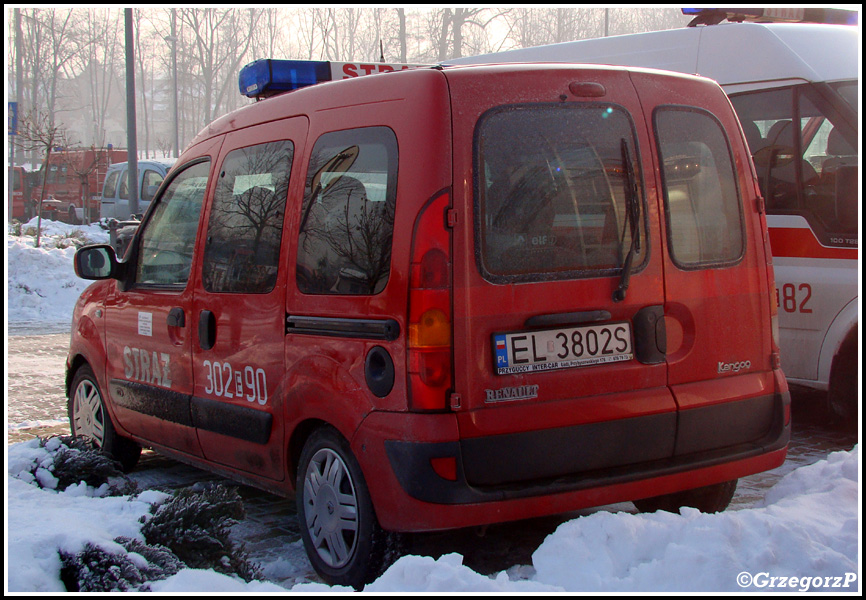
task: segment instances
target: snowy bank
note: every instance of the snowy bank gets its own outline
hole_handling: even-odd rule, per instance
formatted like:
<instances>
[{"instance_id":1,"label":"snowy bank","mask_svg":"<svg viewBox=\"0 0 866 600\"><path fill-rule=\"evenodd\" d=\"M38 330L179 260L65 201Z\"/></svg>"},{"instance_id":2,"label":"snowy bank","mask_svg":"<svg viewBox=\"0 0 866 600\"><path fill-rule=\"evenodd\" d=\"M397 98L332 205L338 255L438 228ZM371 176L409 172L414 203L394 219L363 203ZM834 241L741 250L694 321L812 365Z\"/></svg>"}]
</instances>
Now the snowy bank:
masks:
<instances>
[{"instance_id":1,"label":"snowy bank","mask_svg":"<svg viewBox=\"0 0 866 600\"><path fill-rule=\"evenodd\" d=\"M792 472L770 490L761 506L709 516L686 508L679 515L667 513L639 514L599 512L564 523L533 554L533 568L517 566L488 578L462 565L462 557L454 553L438 558L403 556L364 591L376 593L393 592L414 593L649 592L821 591L854 592L859 590L858 553L858 486L859 449L831 454L828 459ZM161 497L160 492L144 492L138 496L100 497L100 492L81 483L62 492L38 487L31 473L45 459L46 450L36 440L8 446L8 590L14 592L63 592L58 551L79 552L87 542L115 553L125 551L114 540L119 536L140 537L141 520ZM185 569L168 578L151 584L151 591L162 593L199 592L283 592L287 589L268 582L248 582L207 570ZM351 590L312 582L292 585L292 592L347 592ZM50 483L48 472L40 476Z\"/></svg>"},{"instance_id":2,"label":"snowy bank","mask_svg":"<svg viewBox=\"0 0 866 600\"><path fill-rule=\"evenodd\" d=\"M54 324L61 323L68 325L71 321L72 311L78 297L92 282L80 279L74 274L73 259L77 245L95 243L109 243L109 233L97 225L84 226L67 224L43 219L40 247L35 248L36 217L29 222L7 232L7 319L10 324L25 322Z\"/></svg>"}]
</instances>

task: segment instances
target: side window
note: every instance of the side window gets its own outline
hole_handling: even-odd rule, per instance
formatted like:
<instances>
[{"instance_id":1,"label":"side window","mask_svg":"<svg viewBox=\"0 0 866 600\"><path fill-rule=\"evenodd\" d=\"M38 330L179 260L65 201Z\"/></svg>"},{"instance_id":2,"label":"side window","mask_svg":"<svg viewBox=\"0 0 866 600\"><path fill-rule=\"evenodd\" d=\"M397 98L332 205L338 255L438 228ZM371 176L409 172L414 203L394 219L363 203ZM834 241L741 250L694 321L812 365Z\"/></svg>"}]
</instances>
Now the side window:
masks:
<instances>
[{"instance_id":1,"label":"side window","mask_svg":"<svg viewBox=\"0 0 866 600\"><path fill-rule=\"evenodd\" d=\"M141 234L135 283L165 286L184 286L189 276L202 204L207 184L210 162L205 160L194 164L178 173L158 200L158 204L145 224Z\"/></svg>"},{"instance_id":2,"label":"side window","mask_svg":"<svg viewBox=\"0 0 866 600\"><path fill-rule=\"evenodd\" d=\"M118 197L122 199L129 199L129 185L128 187L129 171L124 169L121 174L120 178L119 191Z\"/></svg>"},{"instance_id":3,"label":"side window","mask_svg":"<svg viewBox=\"0 0 866 600\"><path fill-rule=\"evenodd\" d=\"M277 276L280 246L290 173L293 156L293 144L289 141L280 141L235 150L227 155L219 175L209 219L207 239L203 263L203 286L208 292L232 292L265 293L273 290Z\"/></svg>"},{"instance_id":4,"label":"side window","mask_svg":"<svg viewBox=\"0 0 866 600\"><path fill-rule=\"evenodd\" d=\"M476 224L479 265L485 278L496 283L607 276L623 267L631 251L633 265L642 265L646 256L645 231L641 180L635 135L630 117L624 109L609 105L540 105L505 105L483 115L476 127L476 190L478 205Z\"/></svg>"},{"instance_id":5,"label":"side window","mask_svg":"<svg viewBox=\"0 0 866 600\"><path fill-rule=\"evenodd\" d=\"M856 85L844 82L835 86L842 94L835 105L826 97L827 91L821 94L809 85L735 95L731 100L744 127L753 156L760 187L770 214L800 214L806 218L824 245L835 245L839 237L830 233L856 233L858 229L856 184L859 168L856 126L852 126L850 117L845 117L847 99Z\"/></svg>"},{"instance_id":6,"label":"side window","mask_svg":"<svg viewBox=\"0 0 866 600\"><path fill-rule=\"evenodd\" d=\"M139 197L144 201L150 201L152 200L156 190L163 180L164 179L162 175L156 171L148 169L144 173Z\"/></svg>"},{"instance_id":7,"label":"side window","mask_svg":"<svg viewBox=\"0 0 866 600\"><path fill-rule=\"evenodd\" d=\"M737 177L727 138L720 124L710 113L687 107L665 107L656 110L654 118L655 131L661 163L669 244L672 259L678 265L686 268L730 264L739 261L745 250L745 238L741 203L738 191Z\"/></svg>"},{"instance_id":8,"label":"side window","mask_svg":"<svg viewBox=\"0 0 866 600\"><path fill-rule=\"evenodd\" d=\"M299 233L297 268L297 283L301 292L309 294L377 294L384 289L389 278L397 178L397 140L393 131L385 127L373 127L329 133L321 136L314 147L309 165Z\"/></svg>"},{"instance_id":9,"label":"side window","mask_svg":"<svg viewBox=\"0 0 866 600\"><path fill-rule=\"evenodd\" d=\"M109 175L105 181L103 189L103 198L115 198L117 190L117 185L120 173L119 171L114 171Z\"/></svg>"}]
</instances>

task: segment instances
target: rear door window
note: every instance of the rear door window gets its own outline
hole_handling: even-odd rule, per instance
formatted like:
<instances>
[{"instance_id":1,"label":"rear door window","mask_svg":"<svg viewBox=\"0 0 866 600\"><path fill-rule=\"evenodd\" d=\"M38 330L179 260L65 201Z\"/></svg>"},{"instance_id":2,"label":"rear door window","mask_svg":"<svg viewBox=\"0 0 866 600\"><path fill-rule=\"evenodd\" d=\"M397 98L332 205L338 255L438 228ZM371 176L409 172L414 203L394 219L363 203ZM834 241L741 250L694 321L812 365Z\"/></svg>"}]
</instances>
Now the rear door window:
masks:
<instances>
[{"instance_id":1,"label":"rear door window","mask_svg":"<svg viewBox=\"0 0 866 600\"><path fill-rule=\"evenodd\" d=\"M681 268L698 268L736 263L743 257L745 249L744 223L735 170L729 143L720 123L709 112L689 107L663 107L656 110L654 117L655 130L661 162L669 247L672 260Z\"/></svg>"},{"instance_id":2,"label":"rear door window","mask_svg":"<svg viewBox=\"0 0 866 600\"><path fill-rule=\"evenodd\" d=\"M496 108L482 116L476 131L476 196L477 200L476 237L482 274L494 283L585 277L609 276L622 269L630 249L634 252L631 264L638 266L644 263L646 243L639 243L641 238L646 239L641 179L633 124L626 111L614 105L570 105L519 105Z\"/></svg>"},{"instance_id":3,"label":"rear door window","mask_svg":"<svg viewBox=\"0 0 866 600\"><path fill-rule=\"evenodd\" d=\"M397 178L397 140L393 131L385 127L371 127L328 133L320 137L313 150L308 171L299 236L297 266L297 282L300 291L307 294L331 294L372 295L382 292L389 280Z\"/></svg>"}]
</instances>

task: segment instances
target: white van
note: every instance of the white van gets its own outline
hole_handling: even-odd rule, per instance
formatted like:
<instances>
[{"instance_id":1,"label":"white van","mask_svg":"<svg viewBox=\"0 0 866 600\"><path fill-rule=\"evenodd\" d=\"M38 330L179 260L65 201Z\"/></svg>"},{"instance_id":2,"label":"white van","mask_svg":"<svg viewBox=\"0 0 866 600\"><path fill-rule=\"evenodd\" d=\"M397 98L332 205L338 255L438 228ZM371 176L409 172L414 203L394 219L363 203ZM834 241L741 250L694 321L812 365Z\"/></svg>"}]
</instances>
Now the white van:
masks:
<instances>
[{"instance_id":1,"label":"white van","mask_svg":"<svg viewBox=\"0 0 866 600\"><path fill-rule=\"evenodd\" d=\"M751 150L766 209L776 279L783 370L791 383L827 391L830 408L849 423L857 422L858 328L859 151L858 146L859 33L856 12L818 9L682 9L697 18L686 28L571 42L458 59L448 63L469 64L508 62L573 62L648 67L706 76L720 82L736 109ZM798 22L817 16L839 24ZM725 18L738 22L719 23Z\"/></svg>"},{"instance_id":2,"label":"white van","mask_svg":"<svg viewBox=\"0 0 866 600\"><path fill-rule=\"evenodd\" d=\"M129 202L128 171L128 162L112 164L107 171L102 193L100 212L100 218L124 220L130 217ZM137 165L139 185L138 190L138 213L143 213L146 209L166 175L176 161L173 157L164 159L150 159L138 161Z\"/></svg>"}]
</instances>

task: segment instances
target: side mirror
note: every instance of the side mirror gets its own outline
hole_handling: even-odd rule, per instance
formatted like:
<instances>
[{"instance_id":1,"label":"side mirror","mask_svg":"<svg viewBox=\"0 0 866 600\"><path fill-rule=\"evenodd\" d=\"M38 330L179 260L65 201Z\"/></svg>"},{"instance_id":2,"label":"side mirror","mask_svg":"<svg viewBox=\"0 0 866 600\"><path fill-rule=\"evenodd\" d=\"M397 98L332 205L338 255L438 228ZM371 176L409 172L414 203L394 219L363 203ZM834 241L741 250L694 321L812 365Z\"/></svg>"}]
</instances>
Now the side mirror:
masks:
<instances>
[{"instance_id":1,"label":"side mirror","mask_svg":"<svg viewBox=\"0 0 866 600\"><path fill-rule=\"evenodd\" d=\"M74 267L76 275L82 279L93 280L98 280L107 279L115 277L118 272L118 263L114 249L110 245L104 244L81 247L76 253L74 259Z\"/></svg>"}]
</instances>

